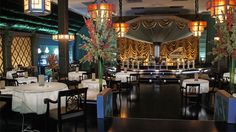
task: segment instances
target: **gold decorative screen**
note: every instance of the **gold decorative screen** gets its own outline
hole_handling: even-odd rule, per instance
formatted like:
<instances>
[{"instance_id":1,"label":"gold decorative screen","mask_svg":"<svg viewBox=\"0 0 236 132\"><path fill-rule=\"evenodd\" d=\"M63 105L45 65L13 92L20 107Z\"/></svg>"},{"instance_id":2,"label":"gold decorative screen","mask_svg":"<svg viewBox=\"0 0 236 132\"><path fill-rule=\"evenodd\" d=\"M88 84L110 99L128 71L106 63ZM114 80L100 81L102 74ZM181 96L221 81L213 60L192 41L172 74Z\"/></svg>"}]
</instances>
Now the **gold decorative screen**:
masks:
<instances>
[{"instance_id":1,"label":"gold decorative screen","mask_svg":"<svg viewBox=\"0 0 236 132\"><path fill-rule=\"evenodd\" d=\"M143 60L144 64L147 64L149 61L149 57L153 56L154 54L154 45L152 44L138 41L126 38L119 38L118 41L118 47L117 45L119 52L119 59L122 61L131 59L135 59Z\"/></svg>"},{"instance_id":2,"label":"gold decorative screen","mask_svg":"<svg viewBox=\"0 0 236 132\"><path fill-rule=\"evenodd\" d=\"M2 45L2 36L0 34L0 73L1 75L4 71L3 66L3 51L2 48L3 50Z\"/></svg>"},{"instance_id":3,"label":"gold decorative screen","mask_svg":"<svg viewBox=\"0 0 236 132\"><path fill-rule=\"evenodd\" d=\"M21 65L27 67L32 65L31 56L31 42L30 37L14 37L12 41L11 49L12 59L12 65L15 69L17 66L17 65Z\"/></svg>"},{"instance_id":4,"label":"gold decorative screen","mask_svg":"<svg viewBox=\"0 0 236 132\"><path fill-rule=\"evenodd\" d=\"M189 60L193 60L197 59L198 55L199 41L197 37L196 37L191 36L180 40L175 41L166 43L163 43L162 42L160 50L161 48L160 55L161 59L166 59L170 61L174 61L175 60L171 60L170 53L171 53L175 50L180 47L183 47L183 54L185 55L184 58L185 59Z\"/></svg>"}]
</instances>

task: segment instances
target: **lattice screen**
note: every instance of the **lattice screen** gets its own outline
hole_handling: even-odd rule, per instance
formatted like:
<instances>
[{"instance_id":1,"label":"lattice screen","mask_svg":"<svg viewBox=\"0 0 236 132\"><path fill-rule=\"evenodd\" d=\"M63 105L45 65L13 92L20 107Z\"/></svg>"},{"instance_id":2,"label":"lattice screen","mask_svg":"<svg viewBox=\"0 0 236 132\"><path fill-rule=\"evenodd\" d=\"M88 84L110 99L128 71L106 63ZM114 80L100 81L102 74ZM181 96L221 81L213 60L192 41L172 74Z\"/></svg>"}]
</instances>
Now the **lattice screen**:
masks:
<instances>
[{"instance_id":1,"label":"lattice screen","mask_svg":"<svg viewBox=\"0 0 236 132\"><path fill-rule=\"evenodd\" d=\"M12 41L11 49L12 59L12 65L15 69L19 64L26 67L27 67L32 65L31 56L31 42L30 37L14 37Z\"/></svg>"},{"instance_id":2,"label":"lattice screen","mask_svg":"<svg viewBox=\"0 0 236 132\"><path fill-rule=\"evenodd\" d=\"M3 66L3 56L2 43L2 36L0 34L0 73L1 75L4 71Z\"/></svg>"}]
</instances>

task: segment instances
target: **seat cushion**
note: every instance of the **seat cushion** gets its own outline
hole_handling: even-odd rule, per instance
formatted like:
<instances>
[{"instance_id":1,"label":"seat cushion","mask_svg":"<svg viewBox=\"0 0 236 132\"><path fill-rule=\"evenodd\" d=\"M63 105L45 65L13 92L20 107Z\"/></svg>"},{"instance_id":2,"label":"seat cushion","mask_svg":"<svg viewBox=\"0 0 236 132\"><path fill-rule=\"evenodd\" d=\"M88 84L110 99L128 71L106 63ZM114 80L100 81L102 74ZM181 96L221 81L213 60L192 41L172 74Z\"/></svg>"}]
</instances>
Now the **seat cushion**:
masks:
<instances>
[{"instance_id":1,"label":"seat cushion","mask_svg":"<svg viewBox=\"0 0 236 132\"><path fill-rule=\"evenodd\" d=\"M66 108L64 107L61 108L61 114L62 112L61 116L62 120L65 119L67 119L80 116L84 115L84 111L80 110L82 111L67 112L66 113ZM56 107L55 109L51 109L49 113L49 116L54 119L57 120L58 120L58 110Z\"/></svg>"}]
</instances>

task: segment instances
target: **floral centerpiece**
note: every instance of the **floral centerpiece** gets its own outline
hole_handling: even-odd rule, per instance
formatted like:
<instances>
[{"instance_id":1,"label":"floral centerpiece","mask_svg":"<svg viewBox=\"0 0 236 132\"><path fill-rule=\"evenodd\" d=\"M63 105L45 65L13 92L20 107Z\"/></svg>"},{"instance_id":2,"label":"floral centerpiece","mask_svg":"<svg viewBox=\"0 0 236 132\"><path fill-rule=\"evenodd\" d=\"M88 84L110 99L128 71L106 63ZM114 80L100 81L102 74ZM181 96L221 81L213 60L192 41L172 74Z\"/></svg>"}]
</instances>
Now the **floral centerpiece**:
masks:
<instances>
[{"instance_id":1,"label":"floral centerpiece","mask_svg":"<svg viewBox=\"0 0 236 132\"><path fill-rule=\"evenodd\" d=\"M79 61L84 62L95 62L99 64L98 69L99 67L98 73L99 71L99 91L103 90L102 89L103 68L103 66L104 61L113 61L116 56L117 49L111 44L116 40L117 36L117 35L112 25L112 21L110 19L106 19L96 18L95 22L92 18L88 19L84 18L85 23L89 33L89 37L79 34L80 37L84 40L84 44L80 48L86 51L86 55Z\"/></svg>"},{"instance_id":2,"label":"floral centerpiece","mask_svg":"<svg viewBox=\"0 0 236 132\"><path fill-rule=\"evenodd\" d=\"M52 71L51 75L53 80L54 80L58 79L56 78L57 74L56 71L57 65L56 60L57 62L57 58L56 55L49 55L48 58L48 66L51 70Z\"/></svg>"},{"instance_id":3,"label":"floral centerpiece","mask_svg":"<svg viewBox=\"0 0 236 132\"><path fill-rule=\"evenodd\" d=\"M226 57L228 57L230 60L230 91L233 92L234 86L234 78L235 68L236 50L236 17L233 13L232 11L228 11L224 20L222 21L221 21L218 19L216 19L216 26L215 24L216 30L216 38L218 38L214 40L215 47L213 48L211 53L215 56L213 63Z\"/></svg>"}]
</instances>

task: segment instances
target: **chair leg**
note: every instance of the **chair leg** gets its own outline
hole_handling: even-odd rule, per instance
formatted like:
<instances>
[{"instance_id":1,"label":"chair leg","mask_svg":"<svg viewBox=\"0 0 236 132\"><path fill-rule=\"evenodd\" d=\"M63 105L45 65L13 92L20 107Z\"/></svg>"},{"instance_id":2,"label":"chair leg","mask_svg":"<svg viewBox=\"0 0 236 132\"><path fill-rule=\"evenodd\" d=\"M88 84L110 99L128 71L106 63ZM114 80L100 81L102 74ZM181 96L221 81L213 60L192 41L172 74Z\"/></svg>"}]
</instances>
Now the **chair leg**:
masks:
<instances>
[{"instance_id":1,"label":"chair leg","mask_svg":"<svg viewBox=\"0 0 236 132\"><path fill-rule=\"evenodd\" d=\"M62 132L62 122L60 121L58 122L59 132Z\"/></svg>"}]
</instances>

